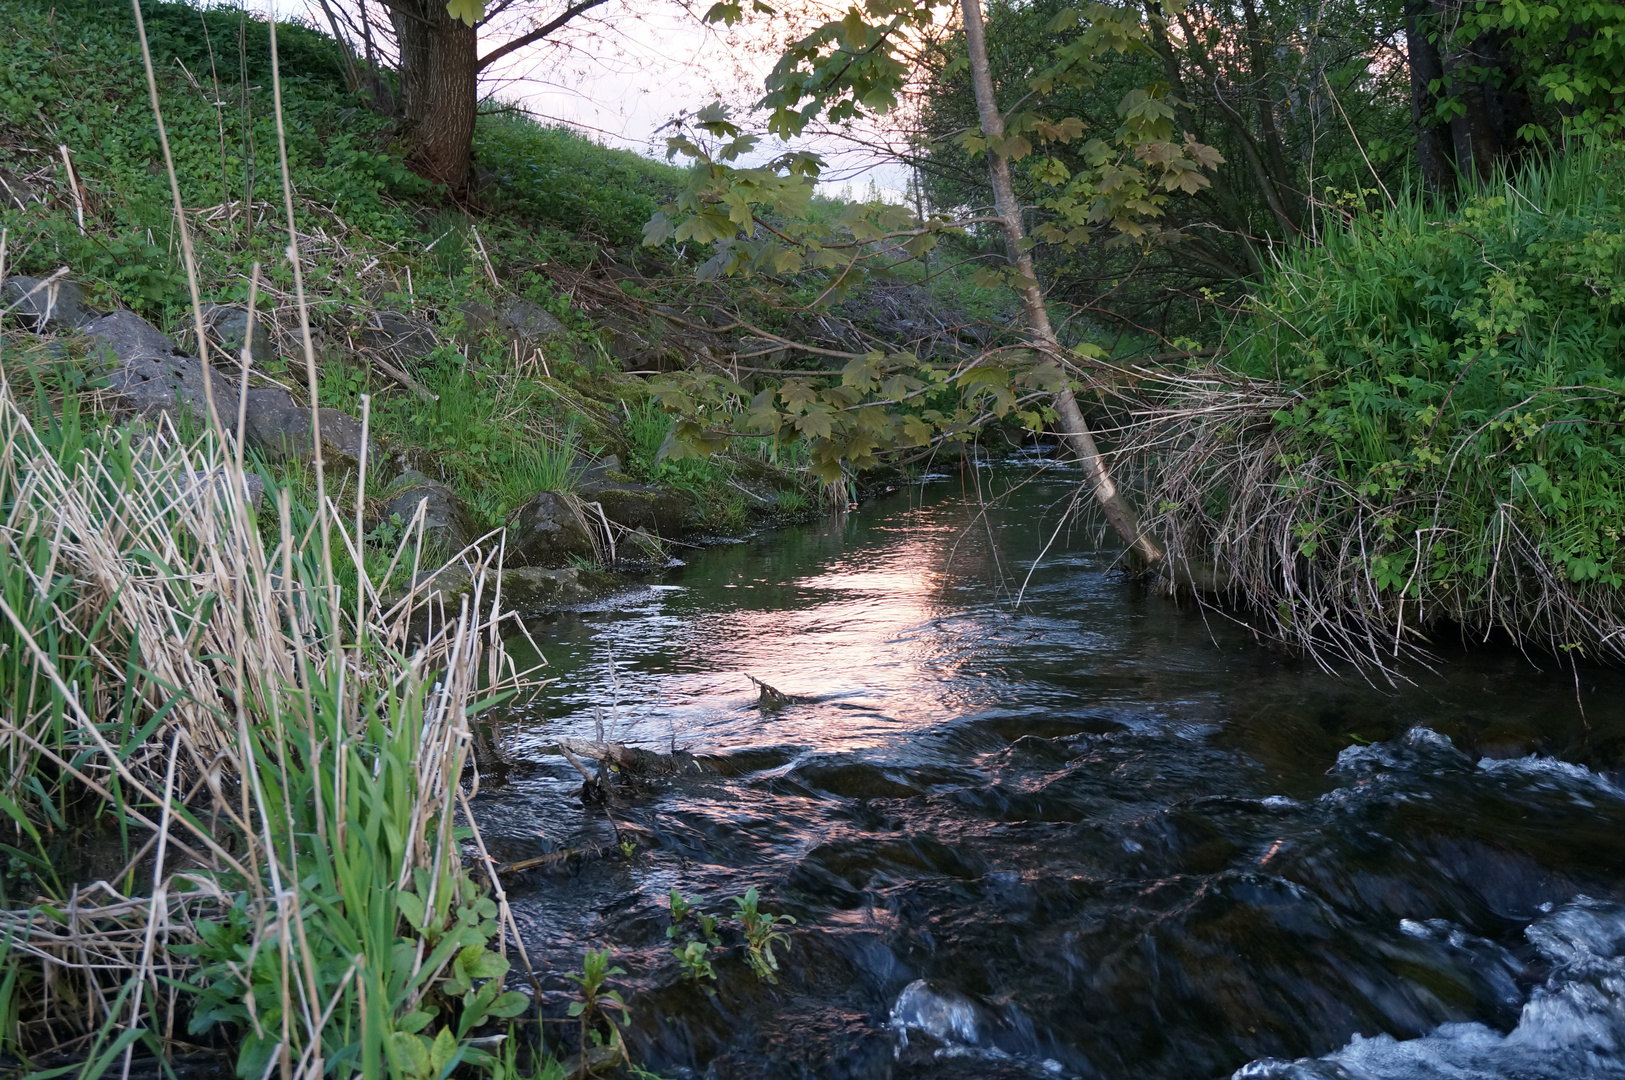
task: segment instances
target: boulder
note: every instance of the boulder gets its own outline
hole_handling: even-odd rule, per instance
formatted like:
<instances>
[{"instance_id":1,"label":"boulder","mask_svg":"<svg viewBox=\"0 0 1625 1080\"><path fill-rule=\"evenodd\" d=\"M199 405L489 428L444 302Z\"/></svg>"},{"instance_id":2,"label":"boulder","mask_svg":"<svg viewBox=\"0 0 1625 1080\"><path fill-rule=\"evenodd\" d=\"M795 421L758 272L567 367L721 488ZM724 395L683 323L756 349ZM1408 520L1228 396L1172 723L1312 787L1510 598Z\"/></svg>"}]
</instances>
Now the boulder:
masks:
<instances>
[{"instance_id":1,"label":"boulder","mask_svg":"<svg viewBox=\"0 0 1625 1080\"><path fill-rule=\"evenodd\" d=\"M211 343L223 351L230 362L240 363L240 355L248 335L250 320L246 307L235 305L209 304L203 307L204 322L211 339ZM254 368L262 368L272 363L277 357L272 335L273 331L268 321L262 316L254 319L251 347L251 363Z\"/></svg>"},{"instance_id":2,"label":"boulder","mask_svg":"<svg viewBox=\"0 0 1625 1080\"><path fill-rule=\"evenodd\" d=\"M51 280L13 274L0 287L0 308L8 308L10 316L25 322L38 332L53 331L68 331L81 329L99 317L99 313L86 305L83 292L77 283L63 279Z\"/></svg>"},{"instance_id":3,"label":"boulder","mask_svg":"<svg viewBox=\"0 0 1625 1080\"><path fill-rule=\"evenodd\" d=\"M541 492L512 513L508 522L507 558L515 565L538 567L566 566L573 558L590 559L595 557L595 548L591 538L578 515L565 498L554 492Z\"/></svg>"},{"instance_id":4,"label":"boulder","mask_svg":"<svg viewBox=\"0 0 1625 1080\"><path fill-rule=\"evenodd\" d=\"M244 437L249 444L261 450L272 461L308 458L312 450L310 409L281 388L257 388L247 391ZM321 408L318 412L324 467L349 470L358 467L363 448L361 423L337 409ZM384 462L373 449L368 451L369 469ZM230 410L235 417L236 396L234 389L223 411Z\"/></svg>"},{"instance_id":5,"label":"boulder","mask_svg":"<svg viewBox=\"0 0 1625 1080\"><path fill-rule=\"evenodd\" d=\"M109 387L125 407L149 419L163 412L178 420L183 414L198 422L208 422L204 377L209 378L222 424L228 430L235 430L240 382L204 366L199 359L180 353L173 341L130 311L119 310L85 325L84 332L115 366L109 378ZM256 388L247 391L244 439L275 461L310 455L310 410L281 388ZM319 412L325 464L339 469L356 468L362 452L361 424L337 409L323 408Z\"/></svg>"},{"instance_id":6,"label":"boulder","mask_svg":"<svg viewBox=\"0 0 1625 1080\"><path fill-rule=\"evenodd\" d=\"M464 343L476 343L488 332L494 329L510 341L535 343L567 334L567 329L561 321L540 305L521 297L504 297L494 306L474 301L465 302L457 308L464 314L465 329L462 339Z\"/></svg>"},{"instance_id":7,"label":"boulder","mask_svg":"<svg viewBox=\"0 0 1625 1080\"><path fill-rule=\"evenodd\" d=\"M173 341L130 311L119 310L85 324L82 330L104 359L113 364L108 387L125 407L148 419L164 412L177 422L184 414L197 421L207 422L204 367L198 359L181 353ZM235 383L212 370L207 373L222 421L228 428L235 427Z\"/></svg>"},{"instance_id":8,"label":"boulder","mask_svg":"<svg viewBox=\"0 0 1625 1080\"><path fill-rule=\"evenodd\" d=\"M643 530L656 536L671 537L679 535L688 529L697 507L692 496L685 492L671 488L634 482L617 482L607 479L583 485L580 497L584 503L598 503L609 521L633 531Z\"/></svg>"},{"instance_id":9,"label":"boulder","mask_svg":"<svg viewBox=\"0 0 1625 1080\"><path fill-rule=\"evenodd\" d=\"M370 315L360 331L362 347L376 351L395 363L408 367L423 359L439 344L432 325L422 320L393 311L376 311Z\"/></svg>"},{"instance_id":10,"label":"boulder","mask_svg":"<svg viewBox=\"0 0 1625 1080\"><path fill-rule=\"evenodd\" d=\"M420 503L424 505L424 538L444 552L459 552L480 535L480 530L460 498L447 486L411 469L397 478L383 509L384 516L398 515L403 523L409 523L416 513Z\"/></svg>"}]
</instances>

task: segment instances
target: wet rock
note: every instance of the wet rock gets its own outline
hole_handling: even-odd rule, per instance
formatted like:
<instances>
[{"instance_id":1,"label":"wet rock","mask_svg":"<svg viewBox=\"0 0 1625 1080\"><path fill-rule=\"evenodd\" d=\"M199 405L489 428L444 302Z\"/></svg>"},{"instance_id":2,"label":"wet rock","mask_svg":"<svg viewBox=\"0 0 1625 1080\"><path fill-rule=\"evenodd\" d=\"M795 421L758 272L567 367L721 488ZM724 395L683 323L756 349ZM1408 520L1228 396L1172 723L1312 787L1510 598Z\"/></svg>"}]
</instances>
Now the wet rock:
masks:
<instances>
[{"instance_id":1,"label":"wet rock","mask_svg":"<svg viewBox=\"0 0 1625 1080\"><path fill-rule=\"evenodd\" d=\"M439 344L433 327L423 320L392 311L376 311L370 315L360 331L361 346L375 351L398 364L409 367L425 357Z\"/></svg>"},{"instance_id":2,"label":"wet rock","mask_svg":"<svg viewBox=\"0 0 1625 1080\"><path fill-rule=\"evenodd\" d=\"M423 525L425 540L440 550L448 552L460 551L479 536L480 530L462 501L449 487L413 470L403 474L395 481L394 492L383 507L384 516L398 515L403 524L412 522L421 503L424 509Z\"/></svg>"},{"instance_id":3,"label":"wet rock","mask_svg":"<svg viewBox=\"0 0 1625 1080\"><path fill-rule=\"evenodd\" d=\"M597 503L608 520L629 530L643 530L654 535L669 537L680 535L688 529L696 508L694 500L688 493L670 488L634 482L617 482L607 479L600 482L583 484L581 495L583 503Z\"/></svg>"},{"instance_id":4,"label":"wet rock","mask_svg":"<svg viewBox=\"0 0 1625 1080\"><path fill-rule=\"evenodd\" d=\"M124 407L148 419L164 413L178 421L184 414L197 421L207 422L206 373L201 361L180 352L173 341L130 311L120 310L96 319L82 327L95 352L114 364L108 387ZM234 428L236 395L234 383L211 369L207 373L222 423Z\"/></svg>"},{"instance_id":5,"label":"wet rock","mask_svg":"<svg viewBox=\"0 0 1625 1080\"><path fill-rule=\"evenodd\" d=\"M464 314L465 329L462 339L465 343L476 343L488 332L494 330L510 341L518 341L532 344L567 334L567 327L557 318L539 304L521 297L504 297L493 306L476 301L466 302L457 308Z\"/></svg>"},{"instance_id":6,"label":"wet rock","mask_svg":"<svg viewBox=\"0 0 1625 1080\"><path fill-rule=\"evenodd\" d=\"M310 409L279 387L248 390L244 436L249 445L259 448L272 462L309 458L312 449ZM324 466L329 469L356 469L363 452L362 429L359 421L333 408L321 408L318 412ZM221 409L235 411L236 397L233 391L229 405ZM368 460L376 465L383 459L369 451Z\"/></svg>"},{"instance_id":7,"label":"wet rock","mask_svg":"<svg viewBox=\"0 0 1625 1080\"><path fill-rule=\"evenodd\" d=\"M576 739L560 739L557 744L560 750L578 758L602 763L634 775L652 776L703 772L703 768L694 756L684 751L661 753L616 742Z\"/></svg>"},{"instance_id":8,"label":"wet rock","mask_svg":"<svg viewBox=\"0 0 1625 1080\"><path fill-rule=\"evenodd\" d=\"M240 362L240 356L245 343L249 338L250 318L246 307L235 305L209 304L203 306L203 320L212 344L224 352L228 362ZM268 365L277 358L272 336L272 327L264 317L257 317L253 322L253 330L250 348L251 366L258 368Z\"/></svg>"},{"instance_id":9,"label":"wet rock","mask_svg":"<svg viewBox=\"0 0 1625 1080\"><path fill-rule=\"evenodd\" d=\"M621 585L623 580L611 574L574 567L552 568L520 567L502 571L500 605L506 611L515 611L525 614L589 601L605 595ZM453 615L458 611L464 597L472 598L476 582L469 570L461 564L452 564L427 574L419 587L424 595ZM482 607L496 602L496 581L486 580L481 596ZM413 625L420 628L427 620L421 612ZM394 603L400 597L394 597L386 603Z\"/></svg>"},{"instance_id":10,"label":"wet rock","mask_svg":"<svg viewBox=\"0 0 1625 1080\"><path fill-rule=\"evenodd\" d=\"M37 332L80 330L101 316L87 305L81 286L67 279L49 280L13 274L0 287L0 308L10 308L9 317L25 323Z\"/></svg>"},{"instance_id":11,"label":"wet rock","mask_svg":"<svg viewBox=\"0 0 1625 1080\"><path fill-rule=\"evenodd\" d=\"M955 992L934 992L926 980L920 978L904 988L890 1010L890 1024L903 1046L908 1046L910 1033L923 1033L946 1045L975 1046L982 1041L982 1022L978 1005Z\"/></svg>"},{"instance_id":12,"label":"wet rock","mask_svg":"<svg viewBox=\"0 0 1625 1080\"><path fill-rule=\"evenodd\" d=\"M555 492L541 492L511 514L508 524L508 552L510 560L519 565L537 567L564 566L574 559L591 559L596 557L595 545L579 515L566 498Z\"/></svg>"}]
</instances>

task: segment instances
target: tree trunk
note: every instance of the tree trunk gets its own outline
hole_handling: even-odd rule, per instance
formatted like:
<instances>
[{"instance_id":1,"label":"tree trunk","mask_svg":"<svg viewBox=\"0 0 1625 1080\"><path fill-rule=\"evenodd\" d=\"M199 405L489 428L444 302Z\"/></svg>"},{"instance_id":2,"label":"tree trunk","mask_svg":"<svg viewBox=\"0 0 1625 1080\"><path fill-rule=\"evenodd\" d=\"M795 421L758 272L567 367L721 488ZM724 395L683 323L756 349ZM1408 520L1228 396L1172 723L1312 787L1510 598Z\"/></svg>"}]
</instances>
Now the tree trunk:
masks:
<instances>
[{"instance_id":1,"label":"tree trunk","mask_svg":"<svg viewBox=\"0 0 1625 1080\"><path fill-rule=\"evenodd\" d=\"M1147 568L1161 568L1166 556L1157 543L1142 532L1136 511L1115 485L1071 389L1065 389L1055 395L1054 402L1065 443L1083 465L1088 484L1108 520L1139 562ZM1030 255L1025 249L1020 207L1011 182L1008 159L990 146L987 151L996 212L1002 222L1009 260L1023 280L1021 292L1029 328L1039 348L1064 364L1064 354L1051 324ZM1004 137L1004 123L995 98L985 40L981 0L961 0L971 73L984 137L996 145Z\"/></svg>"},{"instance_id":2,"label":"tree trunk","mask_svg":"<svg viewBox=\"0 0 1625 1080\"><path fill-rule=\"evenodd\" d=\"M1446 192L1454 188L1454 158L1451 144L1445 139L1437 118L1438 99L1432 86L1442 81L1443 72L1437 47L1430 39L1426 0L1408 5L1405 17L1405 30L1411 89L1411 111L1413 131L1416 142L1418 165L1425 187L1432 193Z\"/></svg>"},{"instance_id":3,"label":"tree trunk","mask_svg":"<svg viewBox=\"0 0 1625 1080\"><path fill-rule=\"evenodd\" d=\"M437 0L387 0L400 51L401 104L410 147L406 164L423 177L446 185L455 196L465 193L471 169L471 149L477 102L477 31L447 13L446 4Z\"/></svg>"}]
</instances>

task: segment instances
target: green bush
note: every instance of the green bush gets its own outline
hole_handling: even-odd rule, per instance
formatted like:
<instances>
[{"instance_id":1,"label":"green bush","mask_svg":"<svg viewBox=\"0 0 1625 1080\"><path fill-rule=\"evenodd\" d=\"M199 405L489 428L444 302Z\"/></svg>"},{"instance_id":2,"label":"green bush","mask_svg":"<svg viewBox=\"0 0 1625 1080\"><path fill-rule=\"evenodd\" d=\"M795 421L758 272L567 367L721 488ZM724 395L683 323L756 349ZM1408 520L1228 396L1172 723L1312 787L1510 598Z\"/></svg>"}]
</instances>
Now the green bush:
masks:
<instances>
[{"instance_id":1,"label":"green bush","mask_svg":"<svg viewBox=\"0 0 1625 1080\"><path fill-rule=\"evenodd\" d=\"M1253 313L1239 321L1230 362L1246 379L1248 406L1238 408L1234 382L1220 391L1181 389L1180 408L1164 413L1153 507L1175 553L1219 568L1220 578L1275 622L1274 630L1313 649L1333 641L1343 657L1384 663L1441 620L1551 646L1623 654L1615 631L1625 614L1625 149L1577 152L1500 179L1450 212L1416 198L1329 231L1321 245L1287 254L1253 298Z\"/></svg>"}]
</instances>

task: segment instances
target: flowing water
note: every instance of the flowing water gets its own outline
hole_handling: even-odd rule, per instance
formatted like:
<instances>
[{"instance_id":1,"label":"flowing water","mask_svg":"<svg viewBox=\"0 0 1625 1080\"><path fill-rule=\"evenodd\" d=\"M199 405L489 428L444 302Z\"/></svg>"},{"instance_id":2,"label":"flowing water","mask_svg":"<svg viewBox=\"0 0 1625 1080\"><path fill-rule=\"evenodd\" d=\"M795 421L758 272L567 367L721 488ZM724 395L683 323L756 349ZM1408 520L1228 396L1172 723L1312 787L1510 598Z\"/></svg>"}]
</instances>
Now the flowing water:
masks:
<instances>
[{"instance_id":1,"label":"flowing water","mask_svg":"<svg viewBox=\"0 0 1625 1080\"><path fill-rule=\"evenodd\" d=\"M607 605L529 622L555 682L499 718L509 767L487 774L477 806L496 859L558 858L509 879L519 927L543 975L549 1016L562 1017L583 949L612 947L633 1015L627 1039L644 1066L667 1077L1527 1078L1625 1076L1625 789L1625 677L1487 646L1437 645L1447 663L1398 689L1330 675L1267 646L1224 617L1150 594L1118 575L1096 531L1058 528L1079 478L1064 470L1009 463L896 493L849 516L686 553L687 565ZM720 916L753 884L766 910L796 917L777 985L756 979L726 923L714 982L687 982L666 934L672 887ZM651 779L584 806L579 773L550 749L558 737L597 738L694 754L701 771ZM778 710L763 709L747 673L796 698Z\"/></svg>"}]
</instances>

